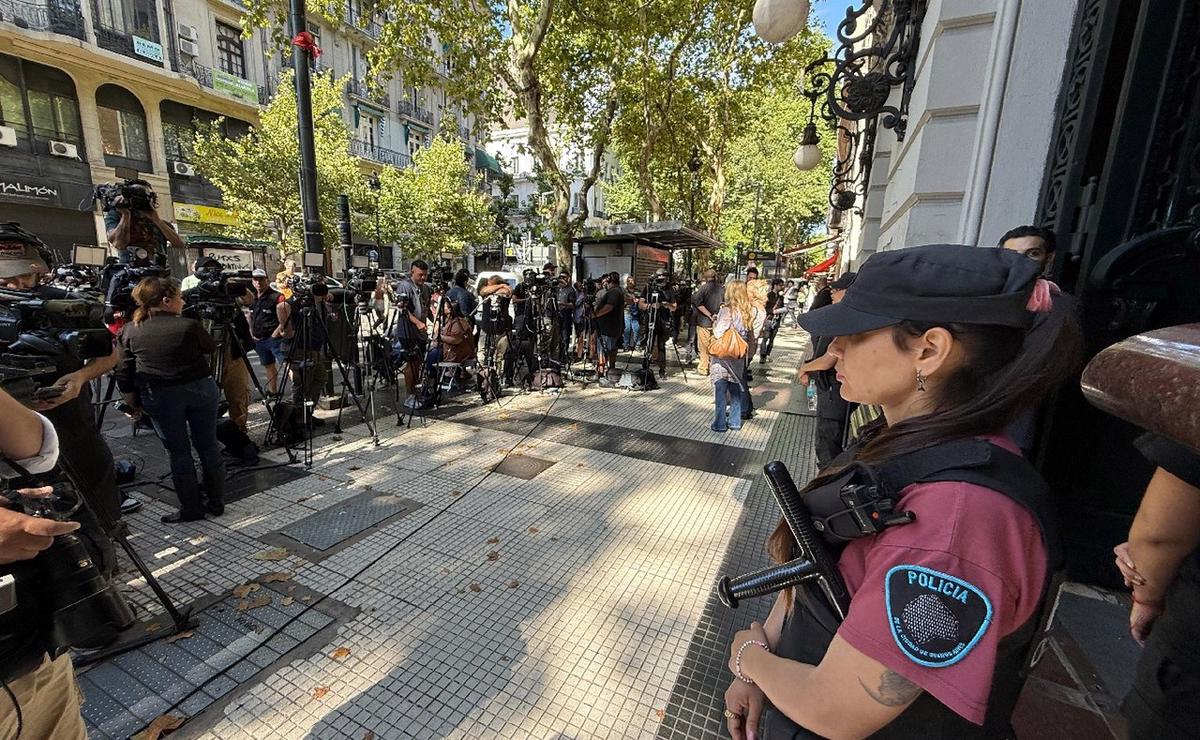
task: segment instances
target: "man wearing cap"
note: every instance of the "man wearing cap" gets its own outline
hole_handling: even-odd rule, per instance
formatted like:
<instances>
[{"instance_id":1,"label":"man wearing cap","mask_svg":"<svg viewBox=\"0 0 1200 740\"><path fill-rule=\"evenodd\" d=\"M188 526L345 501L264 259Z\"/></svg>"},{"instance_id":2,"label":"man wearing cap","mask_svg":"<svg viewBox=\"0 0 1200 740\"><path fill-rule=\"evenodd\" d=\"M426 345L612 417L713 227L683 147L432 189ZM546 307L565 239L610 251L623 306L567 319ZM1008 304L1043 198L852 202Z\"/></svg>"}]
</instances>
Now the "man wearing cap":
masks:
<instances>
[{"instance_id":1,"label":"man wearing cap","mask_svg":"<svg viewBox=\"0 0 1200 740\"><path fill-rule=\"evenodd\" d=\"M285 299L283 295L272 288L265 269L257 268L252 273L252 280L255 290L255 297L250 305L250 328L255 350L266 373L269 394L274 395L278 393L278 371L277 364L286 361L281 346L282 340L277 331L280 325L278 307Z\"/></svg>"},{"instance_id":2,"label":"man wearing cap","mask_svg":"<svg viewBox=\"0 0 1200 740\"><path fill-rule=\"evenodd\" d=\"M696 326L697 348L699 359L697 372L703 376L708 376L710 371L710 358L708 350L713 340L713 323L724 299L724 290L717 282L716 270L708 269L702 275L703 283L691 298L696 311Z\"/></svg>"},{"instance_id":3,"label":"man wearing cap","mask_svg":"<svg viewBox=\"0 0 1200 740\"><path fill-rule=\"evenodd\" d=\"M811 381L815 384L817 392L817 423L814 438L814 449L819 468L824 468L843 451L848 423L853 406L843 399L840 392L841 386L834 371L836 358L827 351L834 337L811 337L814 359L801 366L801 381L804 385ZM832 305L840 302L855 279L857 273L847 272L828 285Z\"/></svg>"},{"instance_id":4,"label":"man wearing cap","mask_svg":"<svg viewBox=\"0 0 1200 740\"><path fill-rule=\"evenodd\" d=\"M58 433L62 459L78 477L89 484L90 500L99 520L84 508L76 518L83 523L84 539L104 575L111 576L116 564L113 546L100 522L116 523L122 511L134 512L143 505L134 498L124 499L117 485L112 452L96 427L90 382L112 370L119 360L119 354L114 348L109 355L82 361L70 352L62 352L51 358L56 367L55 380L44 384L62 391L52 398L34 401L29 405L45 414ZM13 224L0 225L0 286L25 293L31 298L56 299L81 297L56 288L38 285L50 270L49 253L37 237ZM93 328L104 330L103 324L98 320Z\"/></svg>"}]
</instances>

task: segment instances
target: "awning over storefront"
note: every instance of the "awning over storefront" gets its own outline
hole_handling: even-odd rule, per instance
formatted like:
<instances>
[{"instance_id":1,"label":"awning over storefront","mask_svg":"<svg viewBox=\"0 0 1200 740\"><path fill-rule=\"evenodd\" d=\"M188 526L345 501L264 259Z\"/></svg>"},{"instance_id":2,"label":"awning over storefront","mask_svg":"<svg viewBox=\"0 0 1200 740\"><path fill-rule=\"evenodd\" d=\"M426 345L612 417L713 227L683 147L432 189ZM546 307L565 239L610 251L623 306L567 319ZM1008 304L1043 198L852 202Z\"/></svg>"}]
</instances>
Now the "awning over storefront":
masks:
<instances>
[{"instance_id":1,"label":"awning over storefront","mask_svg":"<svg viewBox=\"0 0 1200 740\"><path fill-rule=\"evenodd\" d=\"M835 250L831 256L814 266L809 268L805 271L805 275L810 275L816 273L825 271L836 265L840 254L840 250Z\"/></svg>"},{"instance_id":2,"label":"awning over storefront","mask_svg":"<svg viewBox=\"0 0 1200 740\"><path fill-rule=\"evenodd\" d=\"M600 244L617 244L635 241L640 244L669 250L710 249L719 248L722 244L704 233L687 226L681 221L663 221L657 222L616 224L606 227L602 236L580 238L576 241L581 247Z\"/></svg>"},{"instance_id":3,"label":"awning over storefront","mask_svg":"<svg viewBox=\"0 0 1200 740\"><path fill-rule=\"evenodd\" d=\"M839 238L837 234L823 237L815 241L811 241L804 244L787 247L781 250L782 256L791 258L803 254L820 249L828 248L829 244Z\"/></svg>"},{"instance_id":4,"label":"awning over storefront","mask_svg":"<svg viewBox=\"0 0 1200 740\"><path fill-rule=\"evenodd\" d=\"M500 163L494 157L489 154L481 147L476 147L475 154L474 165L476 169L485 169L494 172L498 174L502 174L502 169Z\"/></svg>"}]
</instances>

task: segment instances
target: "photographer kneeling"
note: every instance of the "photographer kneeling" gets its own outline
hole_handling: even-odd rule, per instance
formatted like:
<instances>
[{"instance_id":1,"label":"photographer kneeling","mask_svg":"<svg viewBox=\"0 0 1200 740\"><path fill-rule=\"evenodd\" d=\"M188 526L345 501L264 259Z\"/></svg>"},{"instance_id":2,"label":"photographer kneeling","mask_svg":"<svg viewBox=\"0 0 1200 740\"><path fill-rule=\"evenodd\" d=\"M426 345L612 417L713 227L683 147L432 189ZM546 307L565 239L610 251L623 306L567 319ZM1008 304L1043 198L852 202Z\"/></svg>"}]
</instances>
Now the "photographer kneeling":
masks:
<instances>
[{"instance_id":1,"label":"photographer kneeling","mask_svg":"<svg viewBox=\"0 0 1200 740\"><path fill-rule=\"evenodd\" d=\"M144 409L150 417L156 432L169 453L172 478L180 506L179 512L162 516L162 521L169 523L202 520L207 512L219 517L224 511L225 469L216 433L219 392L212 375L209 357L217 348L215 341L197 320L182 317L184 302L178 285L172 278L148 277L140 281L132 293L137 305L132 321L123 327L118 337L122 355L116 374L117 383L130 410L130 418L138 418ZM198 485L191 453L192 445L200 455L205 488L203 496Z\"/></svg>"},{"instance_id":2,"label":"photographer kneeling","mask_svg":"<svg viewBox=\"0 0 1200 740\"><path fill-rule=\"evenodd\" d=\"M80 697L70 656L65 653L53 658L45 651L43 633L50 625L16 623L15 611L0 613L0 674L7 696L0 696L0 738L21 737L83 740L87 735L80 711ZM0 457L14 461L23 471L33 474L47 473L55 466L58 456L58 438L54 428L46 418L24 407L4 391L0 389ZM54 537L76 531L80 524L30 516L0 505L0 581L13 574L12 564L33 559L54 544ZM14 467L0 462L0 477L7 480L24 475ZM11 591L5 590L0 604L6 604ZM48 489L38 489L37 494L48 493ZM35 492L26 490L21 492L29 496Z\"/></svg>"}]
</instances>

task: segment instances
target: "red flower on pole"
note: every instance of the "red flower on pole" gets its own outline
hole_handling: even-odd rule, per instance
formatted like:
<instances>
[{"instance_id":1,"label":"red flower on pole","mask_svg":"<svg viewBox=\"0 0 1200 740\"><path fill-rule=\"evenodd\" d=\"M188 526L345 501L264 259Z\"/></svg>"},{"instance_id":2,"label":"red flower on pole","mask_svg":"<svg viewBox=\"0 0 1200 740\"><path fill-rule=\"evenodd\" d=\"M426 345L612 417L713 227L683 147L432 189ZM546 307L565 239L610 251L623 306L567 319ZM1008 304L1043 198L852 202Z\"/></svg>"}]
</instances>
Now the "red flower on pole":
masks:
<instances>
[{"instance_id":1,"label":"red flower on pole","mask_svg":"<svg viewBox=\"0 0 1200 740\"><path fill-rule=\"evenodd\" d=\"M300 48L310 55L314 59L318 59L321 55L322 51L316 42L316 38L310 31L302 31L293 37L292 41L293 45Z\"/></svg>"}]
</instances>

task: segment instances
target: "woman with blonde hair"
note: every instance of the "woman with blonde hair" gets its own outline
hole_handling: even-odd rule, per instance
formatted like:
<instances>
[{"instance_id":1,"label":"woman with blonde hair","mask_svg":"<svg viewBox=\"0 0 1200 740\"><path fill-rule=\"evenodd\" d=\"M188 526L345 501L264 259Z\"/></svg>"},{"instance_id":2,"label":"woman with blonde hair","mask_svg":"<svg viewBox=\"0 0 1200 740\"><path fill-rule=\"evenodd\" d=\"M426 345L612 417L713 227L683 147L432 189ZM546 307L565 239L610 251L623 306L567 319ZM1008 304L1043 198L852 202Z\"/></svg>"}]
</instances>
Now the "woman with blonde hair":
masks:
<instances>
[{"instance_id":1,"label":"woman with blonde hair","mask_svg":"<svg viewBox=\"0 0 1200 740\"><path fill-rule=\"evenodd\" d=\"M216 434L219 391L212 375L210 357L217 349L215 341L197 320L181 316L184 304L179 285L172 278L148 277L138 283L131 294L138 306L131 323L125 324L117 338L123 355L114 375L132 419L140 417L144 409L169 454L172 478L180 510L161 519L169 523L200 520L208 513L218 516L224 512L225 470ZM196 477L191 452L192 445L200 456L205 488L202 496Z\"/></svg>"},{"instance_id":2,"label":"woman with blonde hair","mask_svg":"<svg viewBox=\"0 0 1200 740\"><path fill-rule=\"evenodd\" d=\"M746 361L746 355L736 358L711 357L710 379L714 389L714 420L709 429L715 432L741 429L743 417L744 377ZM714 322L713 329L714 347L718 346L722 337L729 331L736 331L749 346L752 340L753 308L744 281L731 281L725 285L724 300ZM729 407L728 420L726 414L727 402Z\"/></svg>"},{"instance_id":3,"label":"woman with blonde hair","mask_svg":"<svg viewBox=\"0 0 1200 740\"><path fill-rule=\"evenodd\" d=\"M764 279L747 280L746 287L752 309L751 329L753 334L748 347L745 371L743 377L744 385L743 420L748 420L754 416L754 407L750 394L749 383L753 378L751 364L763 339L767 319L766 304L769 291L769 282Z\"/></svg>"}]
</instances>

